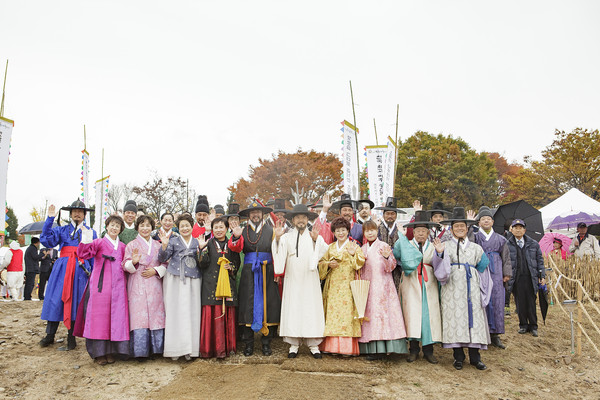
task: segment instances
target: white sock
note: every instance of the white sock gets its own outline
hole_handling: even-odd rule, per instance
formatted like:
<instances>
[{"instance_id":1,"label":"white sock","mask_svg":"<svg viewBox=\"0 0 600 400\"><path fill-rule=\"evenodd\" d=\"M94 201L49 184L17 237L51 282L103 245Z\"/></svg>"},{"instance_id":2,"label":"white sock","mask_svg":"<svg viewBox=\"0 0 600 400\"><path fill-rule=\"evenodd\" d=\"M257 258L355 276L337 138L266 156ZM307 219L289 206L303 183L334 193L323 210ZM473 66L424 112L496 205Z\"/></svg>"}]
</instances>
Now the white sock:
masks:
<instances>
[{"instance_id":1,"label":"white sock","mask_svg":"<svg viewBox=\"0 0 600 400\"><path fill-rule=\"evenodd\" d=\"M318 347L319 346L313 346L309 347L309 348L312 354L316 354L320 353L320 351Z\"/></svg>"},{"instance_id":2,"label":"white sock","mask_svg":"<svg viewBox=\"0 0 600 400\"><path fill-rule=\"evenodd\" d=\"M289 351L289 353L297 353L299 349L299 346L295 345L291 345Z\"/></svg>"}]
</instances>

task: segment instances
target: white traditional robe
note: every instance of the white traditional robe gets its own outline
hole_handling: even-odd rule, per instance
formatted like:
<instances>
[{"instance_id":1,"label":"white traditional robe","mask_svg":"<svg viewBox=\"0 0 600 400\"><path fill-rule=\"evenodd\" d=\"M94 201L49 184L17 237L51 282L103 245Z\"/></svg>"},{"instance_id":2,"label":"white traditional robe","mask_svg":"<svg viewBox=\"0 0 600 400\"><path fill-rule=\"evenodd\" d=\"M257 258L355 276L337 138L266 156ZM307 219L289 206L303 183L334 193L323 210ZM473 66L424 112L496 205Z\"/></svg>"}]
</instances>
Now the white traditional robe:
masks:
<instances>
[{"instance_id":1,"label":"white traditional robe","mask_svg":"<svg viewBox=\"0 0 600 400\"><path fill-rule=\"evenodd\" d=\"M324 334L325 323L323 306L323 302L318 269L318 262L325 253L328 247L322 237L318 236L316 243L312 239L307 228L299 237L297 229L291 229L288 233L284 234L277 243L276 239L272 243L272 250L275 274L281 274L285 272L282 300L280 328L280 336L292 338L322 338ZM295 344L288 340L283 339L288 343ZM295 253L298 248L298 255Z\"/></svg>"}]
</instances>

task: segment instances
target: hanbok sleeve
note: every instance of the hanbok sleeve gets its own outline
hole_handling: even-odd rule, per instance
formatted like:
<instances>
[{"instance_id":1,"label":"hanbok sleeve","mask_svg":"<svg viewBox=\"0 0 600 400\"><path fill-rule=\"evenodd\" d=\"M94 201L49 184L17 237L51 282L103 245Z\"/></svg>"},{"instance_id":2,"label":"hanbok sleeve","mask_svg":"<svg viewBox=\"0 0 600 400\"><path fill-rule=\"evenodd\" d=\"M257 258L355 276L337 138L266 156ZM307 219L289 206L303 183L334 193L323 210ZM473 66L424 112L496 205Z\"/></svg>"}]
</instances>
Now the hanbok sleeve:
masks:
<instances>
[{"instance_id":1,"label":"hanbok sleeve","mask_svg":"<svg viewBox=\"0 0 600 400\"><path fill-rule=\"evenodd\" d=\"M328 248L325 253L320 260L318 266L319 272L319 276L320 280L324 280L329 272L329 263L331 260L330 249Z\"/></svg>"},{"instance_id":2,"label":"hanbok sleeve","mask_svg":"<svg viewBox=\"0 0 600 400\"><path fill-rule=\"evenodd\" d=\"M480 297L481 301L481 305L484 309L488 305L492 294L493 282L489 268L487 268L482 272L478 272L480 276L480 288L481 295Z\"/></svg>"},{"instance_id":3,"label":"hanbok sleeve","mask_svg":"<svg viewBox=\"0 0 600 400\"><path fill-rule=\"evenodd\" d=\"M362 250L358 245L355 252L355 253L351 258L353 265L354 270L358 270L362 268L365 262L365 258L364 254Z\"/></svg>"},{"instance_id":4,"label":"hanbok sleeve","mask_svg":"<svg viewBox=\"0 0 600 400\"><path fill-rule=\"evenodd\" d=\"M423 256L420 251L410 244L407 238L400 233L398 239L394 245L393 254L396 260L399 260L401 265L402 270L408 275L417 269L418 265L421 263Z\"/></svg>"},{"instance_id":5,"label":"hanbok sleeve","mask_svg":"<svg viewBox=\"0 0 600 400\"><path fill-rule=\"evenodd\" d=\"M331 224L326 221L326 217L323 212L322 212L319 217L315 220L314 227L318 226L320 228L319 235L324 239L325 243L329 245L333 242L333 234L331 231Z\"/></svg>"},{"instance_id":6,"label":"hanbok sleeve","mask_svg":"<svg viewBox=\"0 0 600 400\"><path fill-rule=\"evenodd\" d=\"M42 232L40 236L40 242L47 248L52 248L60 244L60 227L52 228L54 221L55 217L48 217L43 225Z\"/></svg>"},{"instance_id":7,"label":"hanbok sleeve","mask_svg":"<svg viewBox=\"0 0 600 400\"><path fill-rule=\"evenodd\" d=\"M479 253L479 259L477 263L476 269L481 273L482 272L487 268L489 264L489 260L488 256L484 253L482 248L480 246Z\"/></svg>"},{"instance_id":8,"label":"hanbok sleeve","mask_svg":"<svg viewBox=\"0 0 600 400\"><path fill-rule=\"evenodd\" d=\"M309 271L314 271L318 269L319 261L324 255L327 252L328 246L322 236L319 235L316 242L314 244L314 249L309 266Z\"/></svg>"},{"instance_id":9,"label":"hanbok sleeve","mask_svg":"<svg viewBox=\"0 0 600 400\"><path fill-rule=\"evenodd\" d=\"M200 269L207 269L210 265L210 256L209 245L207 244L205 248L202 251L200 255Z\"/></svg>"},{"instance_id":10,"label":"hanbok sleeve","mask_svg":"<svg viewBox=\"0 0 600 400\"><path fill-rule=\"evenodd\" d=\"M437 280L443 285L447 282L450 276L451 268L450 257L444 257L445 250L440 254L438 254L437 251L434 251L433 262L434 274Z\"/></svg>"},{"instance_id":11,"label":"hanbok sleeve","mask_svg":"<svg viewBox=\"0 0 600 400\"><path fill-rule=\"evenodd\" d=\"M384 265L384 270L387 272L392 272L396 267L397 263L395 258L393 254L390 254L390 255L387 259L381 255L378 256L382 257L382 258ZM389 248L390 246L386 243L382 243L382 248Z\"/></svg>"},{"instance_id":12,"label":"hanbok sleeve","mask_svg":"<svg viewBox=\"0 0 600 400\"><path fill-rule=\"evenodd\" d=\"M132 261L132 258L133 250L135 246L134 242L130 242L126 247L125 250L125 254L122 262L122 266L125 271L131 274L133 274L136 272L136 268Z\"/></svg>"},{"instance_id":13,"label":"hanbok sleeve","mask_svg":"<svg viewBox=\"0 0 600 400\"><path fill-rule=\"evenodd\" d=\"M274 269L274 275L280 275L284 273L287 259L287 240L288 234L284 234L278 241L273 239L271 247L273 257Z\"/></svg>"},{"instance_id":14,"label":"hanbok sleeve","mask_svg":"<svg viewBox=\"0 0 600 400\"><path fill-rule=\"evenodd\" d=\"M228 248L232 251L239 253L243 252L244 242L243 235L242 235L238 238L234 238L233 234L229 239L228 244Z\"/></svg>"},{"instance_id":15,"label":"hanbok sleeve","mask_svg":"<svg viewBox=\"0 0 600 400\"><path fill-rule=\"evenodd\" d=\"M164 251L161 245L158 255L158 260L160 263L164 263L168 261L173 255L174 251L174 242L169 239L169 242L166 249Z\"/></svg>"},{"instance_id":16,"label":"hanbok sleeve","mask_svg":"<svg viewBox=\"0 0 600 400\"><path fill-rule=\"evenodd\" d=\"M96 239L89 243L85 243L82 241L78 246L77 250L77 254L78 258L86 260L89 259L94 258L98 252L101 245L102 239Z\"/></svg>"}]
</instances>

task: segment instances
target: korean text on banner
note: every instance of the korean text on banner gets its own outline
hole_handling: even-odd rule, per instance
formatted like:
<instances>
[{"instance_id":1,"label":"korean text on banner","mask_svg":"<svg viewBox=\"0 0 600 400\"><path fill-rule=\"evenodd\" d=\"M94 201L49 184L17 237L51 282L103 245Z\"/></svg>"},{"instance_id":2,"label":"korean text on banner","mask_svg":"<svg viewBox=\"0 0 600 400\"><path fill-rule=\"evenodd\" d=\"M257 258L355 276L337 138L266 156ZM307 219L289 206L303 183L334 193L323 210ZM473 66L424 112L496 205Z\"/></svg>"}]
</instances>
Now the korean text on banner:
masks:
<instances>
[{"instance_id":1,"label":"korean text on banner","mask_svg":"<svg viewBox=\"0 0 600 400\"><path fill-rule=\"evenodd\" d=\"M95 198L96 202L95 211L95 221L94 228L99 235L104 229L104 221L108 218L109 214L108 205L108 194L109 176L107 176L95 182Z\"/></svg>"},{"instance_id":2,"label":"korean text on banner","mask_svg":"<svg viewBox=\"0 0 600 400\"><path fill-rule=\"evenodd\" d=\"M396 160L396 145L392 138L388 136L388 140L384 165L383 197L383 199L387 199L387 197L394 197L395 172Z\"/></svg>"},{"instance_id":3,"label":"korean text on banner","mask_svg":"<svg viewBox=\"0 0 600 400\"><path fill-rule=\"evenodd\" d=\"M370 200L377 206L381 206L385 204L385 199L383 190L384 174L384 164L387 151L387 146L383 145L377 145L373 146L365 146L366 153L368 177L369 195Z\"/></svg>"},{"instance_id":4,"label":"korean text on banner","mask_svg":"<svg viewBox=\"0 0 600 400\"><path fill-rule=\"evenodd\" d=\"M356 144L356 129L353 125L346 121L342 121L343 126L342 130L343 134L343 150L342 155L344 192L351 195L351 199L358 199L359 197L360 188L358 172L358 156Z\"/></svg>"},{"instance_id":5,"label":"korean text on banner","mask_svg":"<svg viewBox=\"0 0 600 400\"><path fill-rule=\"evenodd\" d=\"M6 202L7 176L12 130L14 126L14 121L1 117L0 118L0 220L4 224L0 227L0 231L5 232L6 210Z\"/></svg>"}]
</instances>

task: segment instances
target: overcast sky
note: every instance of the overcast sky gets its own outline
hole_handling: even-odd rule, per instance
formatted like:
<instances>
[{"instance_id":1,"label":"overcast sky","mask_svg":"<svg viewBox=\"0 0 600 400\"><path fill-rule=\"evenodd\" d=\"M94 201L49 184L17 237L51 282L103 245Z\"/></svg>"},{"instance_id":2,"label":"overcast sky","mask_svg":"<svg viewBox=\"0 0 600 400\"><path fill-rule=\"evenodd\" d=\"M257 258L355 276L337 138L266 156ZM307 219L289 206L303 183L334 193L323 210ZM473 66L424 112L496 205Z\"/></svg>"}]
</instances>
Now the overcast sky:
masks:
<instances>
[{"instance_id":1,"label":"overcast sky","mask_svg":"<svg viewBox=\"0 0 600 400\"><path fill-rule=\"evenodd\" d=\"M95 180L100 178L101 150L105 149L105 174L111 174L111 182L142 184L154 169L162 175L186 177L197 192L207 194L211 205L227 201L227 186L247 174L249 166L279 150L311 149L340 153L340 120L353 121L348 81L353 82L360 146L374 144L373 121L375 117L380 138L394 133L396 104L400 104L399 135L403 140L418 130L463 137L477 151L497 151L520 163L524 154L539 158L541 150L552 142L554 129L600 128L600 2L596 1L327 1L55 1L0 1L0 72L9 58L4 117L15 120L8 176L7 203L15 209L21 226L30 221L30 208L49 202L63 207L78 197L84 123L87 128L87 146L91 159L91 197Z\"/></svg>"}]
</instances>

